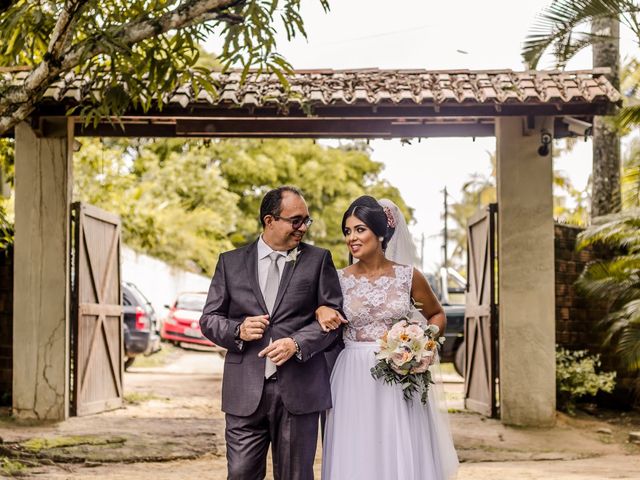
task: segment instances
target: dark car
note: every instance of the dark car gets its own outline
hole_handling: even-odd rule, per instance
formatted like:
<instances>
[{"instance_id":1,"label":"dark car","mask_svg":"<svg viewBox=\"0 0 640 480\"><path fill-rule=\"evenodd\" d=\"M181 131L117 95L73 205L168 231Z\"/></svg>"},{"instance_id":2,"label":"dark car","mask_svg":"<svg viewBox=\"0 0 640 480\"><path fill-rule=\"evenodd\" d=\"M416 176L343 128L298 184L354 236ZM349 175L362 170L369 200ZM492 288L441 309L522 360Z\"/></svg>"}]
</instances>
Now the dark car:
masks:
<instances>
[{"instance_id":1,"label":"dark car","mask_svg":"<svg viewBox=\"0 0 640 480\"><path fill-rule=\"evenodd\" d=\"M447 323L445 334L446 341L443 345L441 352L441 358L443 362L453 362L455 369L459 375L463 375L464 367L464 322L465 310L464 297L466 282L464 278L451 269L441 268L437 274L426 274L427 279L431 287L438 298L445 312L447 319Z\"/></svg>"},{"instance_id":2,"label":"dark car","mask_svg":"<svg viewBox=\"0 0 640 480\"><path fill-rule=\"evenodd\" d=\"M141 355L149 355L160 350L160 338L158 332L158 323L156 314L151 304L138 288L132 283L123 281L122 286L123 318L124 348L125 350L125 369L131 366L136 356Z\"/></svg>"}]
</instances>

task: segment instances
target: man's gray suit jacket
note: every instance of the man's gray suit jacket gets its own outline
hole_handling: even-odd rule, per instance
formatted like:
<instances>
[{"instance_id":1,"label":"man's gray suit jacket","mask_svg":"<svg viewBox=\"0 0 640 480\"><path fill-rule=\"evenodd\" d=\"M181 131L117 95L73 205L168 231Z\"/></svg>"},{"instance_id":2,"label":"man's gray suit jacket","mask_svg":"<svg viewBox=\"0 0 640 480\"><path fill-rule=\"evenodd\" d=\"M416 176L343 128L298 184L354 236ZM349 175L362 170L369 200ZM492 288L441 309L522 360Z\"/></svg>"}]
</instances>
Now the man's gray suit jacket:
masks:
<instances>
[{"instance_id":1,"label":"man's gray suit jacket","mask_svg":"<svg viewBox=\"0 0 640 480\"><path fill-rule=\"evenodd\" d=\"M258 283L257 256L257 241L247 246L221 254L210 287L200 324L203 334L214 343L227 349L224 370L222 396L222 411L237 416L248 416L255 412L261 399L264 384L265 358L258 357L258 353L268 345L270 337L275 340L286 337L294 338L301 349L302 359L293 357L277 369L278 383L285 408L293 414L306 414L332 408L328 367L322 352L339 338L342 328L326 333L315 319L315 311L320 306L326 306L342 312L342 295L338 277L329 251L300 242L295 261L289 260L285 264L269 325L262 339L248 342L238 342L235 336L236 327L247 317L267 314L267 309Z\"/></svg>"}]
</instances>

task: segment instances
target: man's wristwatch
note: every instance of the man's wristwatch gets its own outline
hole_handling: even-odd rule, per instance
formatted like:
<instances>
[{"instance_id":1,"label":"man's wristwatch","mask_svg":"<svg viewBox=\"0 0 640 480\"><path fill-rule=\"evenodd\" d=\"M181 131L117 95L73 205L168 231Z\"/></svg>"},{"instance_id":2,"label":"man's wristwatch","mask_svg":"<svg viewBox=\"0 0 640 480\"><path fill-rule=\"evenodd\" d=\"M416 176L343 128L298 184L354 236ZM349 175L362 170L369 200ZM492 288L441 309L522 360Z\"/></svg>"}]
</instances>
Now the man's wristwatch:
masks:
<instances>
[{"instance_id":1,"label":"man's wristwatch","mask_svg":"<svg viewBox=\"0 0 640 480\"><path fill-rule=\"evenodd\" d=\"M292 337L290 337L294 343L296 351L295 350L295 355L298 360L302 360L302 353L299 345L297 341Z\"/></svg>"},{"instance_id":2,"label":"man's wristwatch","mask_svg":"<svg viewBox=\"0 0 640 480\"><path fill-rule=\"evenodd\" d=\"M241 324L239 324L235 327L234 332L234 336L235 344L238 349L238 350L242 351L244 345L244 341L241 339L240 334Z\"/></svg>"}]
</instances>

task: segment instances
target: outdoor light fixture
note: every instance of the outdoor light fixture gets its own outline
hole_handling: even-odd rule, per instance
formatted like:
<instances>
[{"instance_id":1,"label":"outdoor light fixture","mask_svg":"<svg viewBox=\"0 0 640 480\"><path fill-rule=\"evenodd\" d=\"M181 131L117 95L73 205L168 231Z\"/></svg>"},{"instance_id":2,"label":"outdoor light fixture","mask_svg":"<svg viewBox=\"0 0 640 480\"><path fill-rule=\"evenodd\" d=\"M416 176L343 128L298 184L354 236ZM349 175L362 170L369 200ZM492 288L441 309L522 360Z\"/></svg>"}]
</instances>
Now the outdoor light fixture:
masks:
<instances>
[{"instance_id":1,"label":"outdoor light fixture","mask_svg":"<svg viewBox=\"0 0 640 480\"><path fill-rule=\"evenodd\" d=\"M541 136L540 140L541 144L538 150L538 154L543 157L548 155L550 151L550 146L553 138L551 134L548 130L543 129L541 132Z\"/></svg>"}]
</instances>

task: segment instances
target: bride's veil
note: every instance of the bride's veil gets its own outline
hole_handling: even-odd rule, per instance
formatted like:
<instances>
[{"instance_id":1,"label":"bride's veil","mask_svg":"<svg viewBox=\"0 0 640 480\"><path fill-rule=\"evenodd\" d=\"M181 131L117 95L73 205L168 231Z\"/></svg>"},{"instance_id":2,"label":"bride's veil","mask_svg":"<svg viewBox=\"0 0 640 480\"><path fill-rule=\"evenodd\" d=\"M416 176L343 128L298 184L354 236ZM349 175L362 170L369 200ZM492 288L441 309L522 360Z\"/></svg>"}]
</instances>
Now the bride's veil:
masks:
<instances>
[{"instance_id":1,"label":"bride's veil","mask_svg":"<svg viewBox=\"0 0 640 480\"><path fill-rule=\"evenodd\" d=\"M439 357L437 355L435 361L430 368L435 384L431 385L430 400L430 407L434 413L433 424L438 433L436 437L439 441L440 456L447 478L457 469L457 454L449 448L451 444L443 439L451 437L447 414L447 408ZM404 265L410 265L420 270L420 262L414 242L403 214L395 203L388 199L380 199L379 204L385 209L385 213L392 215L395 226L395 230L387 245L385 252L385 257L393 262ZM419 310L413 310L410 321L426 324L427 320Z\"/></svg>"},{"instance_id":2,"label":"bride's veil","mask_svg":"<svg viewBox=\"0 0 640 480\"><path fill-rule=\"evenodd\" d=\"M413 239L409 230L404 216L397 205L392 201L388 199L382 199L378 202L385 210L386 215L392 214L395 225L395 230L387 245L385 252L385 257L394 262L405 265L410 265L416 267L420 267L420 262Z\"/></svg>"}]
</instances>

